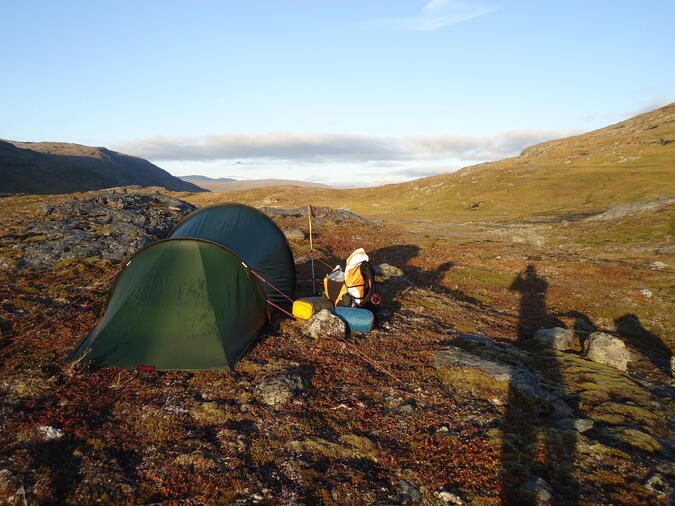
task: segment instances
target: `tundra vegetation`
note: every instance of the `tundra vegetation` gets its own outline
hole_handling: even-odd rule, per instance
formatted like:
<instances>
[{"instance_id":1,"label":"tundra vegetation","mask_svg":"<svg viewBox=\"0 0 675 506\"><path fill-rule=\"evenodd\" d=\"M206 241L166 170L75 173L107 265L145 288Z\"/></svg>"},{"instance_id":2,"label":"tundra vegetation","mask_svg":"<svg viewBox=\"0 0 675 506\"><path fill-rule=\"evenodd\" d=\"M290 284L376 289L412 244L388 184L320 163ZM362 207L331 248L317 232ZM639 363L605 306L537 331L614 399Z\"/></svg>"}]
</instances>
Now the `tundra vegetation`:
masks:
<instances>
[{"instance_id":1,"label":"tundra vegetation","mask_svg":"<svg viewBox=\"0 0 675 506\"><path fill-rule=\"evenodd\" d=\"M12 503L150 503L154 502L324 504L670 503L674 478L672 377L675 318L673 309L675 194L675 125L672 105L606 129L529 148L519 157L400 185L358 190L268 188L226 193L182 193L135 187L78 194L8 196L0 199L0 499ZM310 270L303 204L328 206L314 223L316 255L330 266L342 261L356 247L366 247L374 264L387 264L378 280L382 300L376 330L343 340L305 336L302 322L276 317L233 371L165 372L95 368L85 362L68 363L64 360L100 318L115 273L123 266L128 251L106 246L129 212L124 233L134 233L139 244L157 239L165 229L152 221L176 220L195 206L235 200L265 208L299 209L292 212L268 212L287 234L296 259L301 293L308 293ZM58 240L47 224L56 219L94 246L87 258L65 254L49 266L30 263L46 242ZM96 213L76 213L94 199L99 199ZM617 207L630 202L646 203L626 209Z\"/></svg>"}]
</instances>

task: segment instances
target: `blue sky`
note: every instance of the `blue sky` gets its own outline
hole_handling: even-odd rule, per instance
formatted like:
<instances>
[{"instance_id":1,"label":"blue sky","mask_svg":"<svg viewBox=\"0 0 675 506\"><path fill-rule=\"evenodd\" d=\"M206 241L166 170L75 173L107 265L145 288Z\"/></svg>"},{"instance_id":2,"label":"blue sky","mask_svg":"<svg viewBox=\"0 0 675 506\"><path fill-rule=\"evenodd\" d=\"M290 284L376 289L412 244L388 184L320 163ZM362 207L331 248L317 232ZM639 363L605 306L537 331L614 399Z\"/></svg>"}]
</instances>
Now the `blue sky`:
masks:
<instances>
[{"instance_id":1,"label":"blue sky","mask_svg":"<svg viewBox=\"0 0 675 506\"><path fill-rule=\"evenodd\" d=\"M1 0L0 65L0 138L28 141L62 141L105 146L147 158L176 175L196 173L213 177L306 179L341 185L364 185L400 181L512 155L529 144L603 126L675 100L675 1L576 1L554 2L506 0L358 1L211 1L207 0L21 1Z\"/></svg>"}]
</instances>

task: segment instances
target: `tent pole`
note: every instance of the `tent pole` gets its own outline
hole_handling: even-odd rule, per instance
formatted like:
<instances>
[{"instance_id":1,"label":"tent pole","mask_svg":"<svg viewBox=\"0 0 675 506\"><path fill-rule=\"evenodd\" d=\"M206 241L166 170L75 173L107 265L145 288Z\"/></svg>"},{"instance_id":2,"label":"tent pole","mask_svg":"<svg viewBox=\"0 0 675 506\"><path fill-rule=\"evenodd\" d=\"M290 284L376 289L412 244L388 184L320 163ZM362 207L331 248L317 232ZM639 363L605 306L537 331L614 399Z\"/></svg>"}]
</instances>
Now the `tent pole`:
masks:
<instances>
[{"instance_id":1,"label":"tent pole","mask_svg":"<svg viewBox=\"0 0 675 506\"><path fill-rule=\"evenodd\" d=\"M308 204L308 210L309 230L310 252L311 265L312 277L312 285L313 295L317 295L316 294L315 273L314 264L313 243L312 236L312 214L313 212L311 204Z\"/></svg>"}]
</instances>

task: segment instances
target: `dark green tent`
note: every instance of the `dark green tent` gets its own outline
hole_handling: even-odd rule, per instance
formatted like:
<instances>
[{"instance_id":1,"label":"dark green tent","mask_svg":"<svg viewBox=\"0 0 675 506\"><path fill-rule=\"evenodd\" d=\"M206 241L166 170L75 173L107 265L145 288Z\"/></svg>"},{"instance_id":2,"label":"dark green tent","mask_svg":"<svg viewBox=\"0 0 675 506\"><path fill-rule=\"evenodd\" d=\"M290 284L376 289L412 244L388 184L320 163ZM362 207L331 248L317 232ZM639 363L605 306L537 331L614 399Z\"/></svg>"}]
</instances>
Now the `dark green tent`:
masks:
<instances>
[{"instance_id":1,"label":"dark green tent","mask_svg":"<svg viewBox=\"0 0 675 506\"><path fill-rule=\"evenodd\" d=\"M181 237L200 238L218 243L233 251L243 259L249 267L289 297L293 298L295 283L295 269L292 253L283 233L275 223L263 213L251 207L241 204L231 203L202 208L191 214L175 228L170 237ZM263 288L268 299L279 305L288 305L288 300L271 286L264 283Z\"/></svg>"},{"instance_id":2,"label":"dark green tent","mask_svg":"<svg viewBox=\"0 0 675 506\"><path fill-rule=\"evenodd\" d=\"M138 252L115 281L104 317L72 354L70 360L84 358L102 366L172 370L231 369L246 351L267 319L267 305L264 285L252 272L253 264L284 286L292 297L294 278L293 259L283 234L267 216L245 206L227 205L203 209L188 217L176 230L185 232L192 219L198 217L197 226L191 224L194 234L210 235L210 239L197 237L175 237L154 243ZM263 235L253 232L244 235L244 228L231 222L229 227L220 227L220 236L215 231L219 216L227 223L227 217L243 216L249 227L267 231ZM255 254L256 248L239 244L254 240L264 254ZM238 251L228 247L225 243L239 246L239 250L253 258L253 263ZM226 237L229 229L238 238Z\"/></svg>"}]
</instances>

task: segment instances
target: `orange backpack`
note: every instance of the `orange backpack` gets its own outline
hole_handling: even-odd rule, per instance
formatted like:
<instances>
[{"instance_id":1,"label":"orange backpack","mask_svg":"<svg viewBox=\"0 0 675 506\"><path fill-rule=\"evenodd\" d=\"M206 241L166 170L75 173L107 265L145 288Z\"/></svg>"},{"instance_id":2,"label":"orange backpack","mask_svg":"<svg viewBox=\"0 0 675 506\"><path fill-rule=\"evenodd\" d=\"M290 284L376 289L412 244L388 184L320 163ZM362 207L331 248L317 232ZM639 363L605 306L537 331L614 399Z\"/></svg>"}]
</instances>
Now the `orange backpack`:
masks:
<instances>
[{"instance_id":1,"label":"orange backpack","mask_svg":"<svg viewBox=\"0 0 675 506\"><path fill-rule=\"evenodd\" d=\"M332 272L324 278L324 288L327 297L333 301L336 306L363 307L366 303L379 304L380 299L375 290L374 272L364 248L359 248L348 257L344 274L339 266Z\"/></svg>"}]
</instances>

